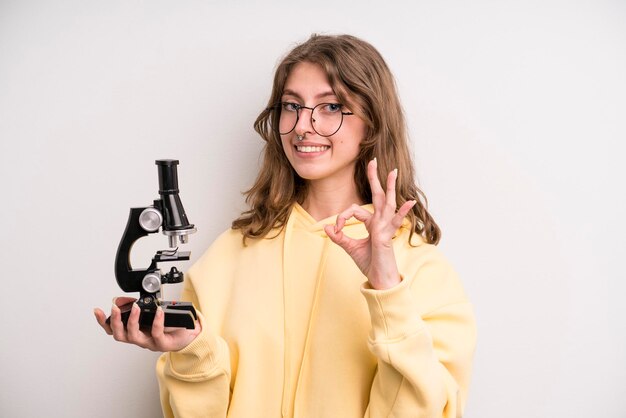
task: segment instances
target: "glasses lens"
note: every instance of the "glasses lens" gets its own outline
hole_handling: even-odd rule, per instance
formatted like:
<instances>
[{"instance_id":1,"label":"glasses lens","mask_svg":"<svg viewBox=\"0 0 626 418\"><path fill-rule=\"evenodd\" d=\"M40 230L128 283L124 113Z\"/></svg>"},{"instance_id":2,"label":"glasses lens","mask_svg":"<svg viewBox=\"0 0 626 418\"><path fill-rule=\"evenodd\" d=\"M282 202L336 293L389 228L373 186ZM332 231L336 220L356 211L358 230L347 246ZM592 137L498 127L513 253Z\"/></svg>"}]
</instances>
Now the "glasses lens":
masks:
<instances>
[{"instance_id":1,"label":"glasses lens","mask_svg":"<svg viewBox=\"0 0 626 418\"><path fill-rule=\"evenodd\" d=\"M342 123L343 116L341 112L341 105L330 103L323 103L317 105L314 109L312 115L312 122L314 130L321 136L330 136L338 131Z\"/></svg>"},{"instance_id":2,"label":"glasses lens","mask_svg":"<svg viewBox=\"0 0 626 418\"><path fill-rule=\"evenodd\" d=\"M269 119L272 130L282 135L290 133L294 129L298 119L298 111L294 108L292 104L286 103L278 103L270 108L271 112Z\"/></svg>"},{"instance_id":3,"label":"glasses lens","mask_svg":"<svg viewBox=\"0 0 626 418\"><path fill-rule=\"evenodd\" d=\"M279 134L285 134L290 133L294 129L296 124L298 120L298 109L291 103L282 103L279 107L280 112L279 129Z\"/></svg>"}]
</instances>

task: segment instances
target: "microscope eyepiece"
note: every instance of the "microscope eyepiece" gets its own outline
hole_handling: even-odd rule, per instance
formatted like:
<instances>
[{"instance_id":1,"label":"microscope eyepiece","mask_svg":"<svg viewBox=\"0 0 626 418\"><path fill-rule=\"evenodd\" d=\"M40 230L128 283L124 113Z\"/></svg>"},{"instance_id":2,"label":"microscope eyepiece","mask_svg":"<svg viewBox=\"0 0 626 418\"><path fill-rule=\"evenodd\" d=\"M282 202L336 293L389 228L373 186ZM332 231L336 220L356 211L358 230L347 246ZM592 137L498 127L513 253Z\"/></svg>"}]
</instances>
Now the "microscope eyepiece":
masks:
<instances>
[{"instance_id":1,"label":"microscope eyepiece","mask_svg":"<svg viewBox=\"0 0 626 418\"><path fill-rule=\"evenodd\" d=\"M161 207L164 219L162 232L170 237L170 247L175 248L177 236L182 244L187 242L187 235L196 231L194 225L189 223L179 195L177 170L178 160L168 159L156 160L155 163L158 167L159 189Z\"/></svg>"},{"instance_id":2,"label":"microscope eyepiece","mask_svg":"<svg viewBox=\"0 0 626 418\"><path fill-rule=\"evenodd\" d=\"M159 194L163 195L170 194L175 194L179 192L178 186L177 167L180 161L171 159L165 159L161 160L156 160L155 163L158 167L159 190Z\"/></svg>"}]
</instances>

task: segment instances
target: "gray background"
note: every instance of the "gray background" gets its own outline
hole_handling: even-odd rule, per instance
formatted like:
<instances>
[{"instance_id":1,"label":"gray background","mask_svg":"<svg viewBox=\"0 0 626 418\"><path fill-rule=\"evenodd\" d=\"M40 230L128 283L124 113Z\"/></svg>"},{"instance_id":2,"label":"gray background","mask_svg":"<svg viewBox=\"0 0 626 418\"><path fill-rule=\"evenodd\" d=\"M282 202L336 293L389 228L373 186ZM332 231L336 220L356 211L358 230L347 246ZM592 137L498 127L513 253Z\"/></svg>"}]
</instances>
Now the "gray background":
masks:
<instances>
[{"instance_id":1,"label":"gray background","mask_svg":"<svg viewBox=\"0 0 626 418\"><path fill-rule=\"evenodd\" d=\"M0 1L0 138L2 299L0 317L0 417L151 417L160 415L154 369L155 354L110 340L96 325L91 311L96 305L108 309L112 297L121 293L113 277L113 259L131 206L149 205L157 193L155 158L180 158L181 195L189 217L199 230L188 246L194 260L245 206L240 193L250 185L257 169L261 143L251 125L268 98L274 65L289 48L313 32L355 34L375 44L394 71L408 119L421 184L444 234L441 247L460 273L477 313L479 338L466 418L626 416L625 275L618 260L625 250L624 142L626 138L626 3L619 1L459 1L382 3L355 1L244 2L103 0ZM166 246L165 236L154 236L139 242L133 255L137 265L145 265L153 251ZM174 297L180 288L171 287L168 297Z\"/></svg>"}]
</instances>

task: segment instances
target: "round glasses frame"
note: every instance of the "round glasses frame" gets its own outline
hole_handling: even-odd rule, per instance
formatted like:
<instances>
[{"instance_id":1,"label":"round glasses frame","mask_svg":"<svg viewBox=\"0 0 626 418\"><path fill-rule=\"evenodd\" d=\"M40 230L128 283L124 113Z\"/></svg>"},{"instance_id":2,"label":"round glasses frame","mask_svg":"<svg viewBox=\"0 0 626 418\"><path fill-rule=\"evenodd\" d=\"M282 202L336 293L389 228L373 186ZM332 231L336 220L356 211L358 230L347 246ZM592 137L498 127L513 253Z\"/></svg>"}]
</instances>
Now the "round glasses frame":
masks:
<instances>
[{"instance_id":1,"label":"round glasses frame","mask_svg":"<svg viewBox=\"0 0 626 418\"><path fill-rule=\"evenodd\" d=\"M313 129L317 134L323 137L329 137L337 133L340 129L343 123L344 116L355 115L351 112L344 112L340 111L341 117L340 123L335 131L329 134L322 134L315 129L315 120L313 117L315 111L318 107L326 105L333 105L344 106L337 103L319 103L313 107L309 107L290 102L279 102L267 108L268 111L278 111L278 113L272 116L276 119L272 125L275 131L280 135L285 135L291 133L296 127L300 117L301 109L307 109L311 111L310 122ZM292 128L286 132L280 132L279 126L279 122L282 110L285 105L290 105L294 107L296 112L296 119Z\"/></svg>"}]
</instances>

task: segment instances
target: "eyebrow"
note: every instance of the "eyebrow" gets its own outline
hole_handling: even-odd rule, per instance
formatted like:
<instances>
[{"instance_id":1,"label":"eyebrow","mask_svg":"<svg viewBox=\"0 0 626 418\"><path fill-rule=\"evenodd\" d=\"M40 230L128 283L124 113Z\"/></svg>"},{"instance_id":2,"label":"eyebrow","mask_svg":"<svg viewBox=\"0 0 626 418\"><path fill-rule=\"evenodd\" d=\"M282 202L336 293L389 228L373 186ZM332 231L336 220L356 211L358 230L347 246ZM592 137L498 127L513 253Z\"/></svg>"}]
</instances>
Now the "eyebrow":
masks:
<instances>
[{"instance_id":1,"label":"eyebrow","mask_svg":"<svg viewBox=\"0 0 626 418\"><path fill-rule=\"evenodd\" d=\"M319 94L313 98L318 99L331 96L336 97L336 94L332 91L326 91L328 92L323 92ZM285 89L282 95L290 95L302 100L302 98L298 93L294 91L289 89Z\"/></svg>"}]
</instances>

